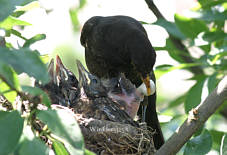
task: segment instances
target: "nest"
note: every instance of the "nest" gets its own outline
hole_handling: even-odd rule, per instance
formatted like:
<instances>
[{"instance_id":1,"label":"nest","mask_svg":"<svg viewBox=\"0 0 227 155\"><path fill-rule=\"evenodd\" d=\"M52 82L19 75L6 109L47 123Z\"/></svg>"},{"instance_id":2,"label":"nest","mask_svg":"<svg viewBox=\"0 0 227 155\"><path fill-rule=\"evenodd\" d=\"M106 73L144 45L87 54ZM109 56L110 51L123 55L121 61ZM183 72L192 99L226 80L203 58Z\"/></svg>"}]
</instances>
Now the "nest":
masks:
<instances>
[{"instance_id":1,"label":"nest","mask_svg":"<svg viewBox=\"0 0 227 155\"><path fill-rule=\"evenodd\" d=\"M145 123L140 125L140 127L136 127L132 126L132 125L115 122L104 120L99 120L91 118L83 118L81 114L76 114L76 117L75 117L79 124L83 134L86 148L98 154L104 155L105 154L154 154L155 150L153 141L152 137L153 133L149 130L148 130L146 125Z\"/></svg>"}]
</instances>

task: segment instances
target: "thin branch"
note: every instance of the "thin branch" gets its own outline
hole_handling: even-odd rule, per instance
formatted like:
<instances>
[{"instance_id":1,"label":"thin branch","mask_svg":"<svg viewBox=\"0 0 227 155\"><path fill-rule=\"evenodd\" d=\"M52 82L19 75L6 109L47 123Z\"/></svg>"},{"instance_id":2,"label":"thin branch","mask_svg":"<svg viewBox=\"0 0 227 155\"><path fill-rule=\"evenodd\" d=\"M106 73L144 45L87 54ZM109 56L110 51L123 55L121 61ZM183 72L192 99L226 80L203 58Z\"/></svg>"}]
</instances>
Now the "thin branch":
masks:
<instances>
[{"instance_id":1,"label":"thin branch","mask_svg":"<svg viewBox=\"0 0 227 155\"><path fill-rule=\"evenodd\" d=\"M180 127L166 142L156 153L156 155L164 155L162 154L169 155L176 154L181 148L190 138L207 120L224 102L227 98L227 76L225 76L219 83L215 90L206 98L204 102L199 105L194 109L191 110L187 119Z\"/></svg>"},{"instance_id":2,"label":"thin branch","mask_svg":"<svg viewBox=\"0 0 227 155\"><path fill-rule=\"evenodd\" d=\"M194 61L189 55L188 56L189 52L186 47L181 41L182 40L180 40L169 33L168 32L170 40L172 41L176 48L182 51L182 54L179 55L182 59L183 60L188 63L193 63ZM153 0L145 0L146 2L146 3L152 12L153 12L157 19L162 19L166 20L165 18L154 3ZM192 73L197 74L202 74L203 72L202 68L199 66L194 66L196 67L191 67L190 69Z\"/></svg>"}]
</instances>

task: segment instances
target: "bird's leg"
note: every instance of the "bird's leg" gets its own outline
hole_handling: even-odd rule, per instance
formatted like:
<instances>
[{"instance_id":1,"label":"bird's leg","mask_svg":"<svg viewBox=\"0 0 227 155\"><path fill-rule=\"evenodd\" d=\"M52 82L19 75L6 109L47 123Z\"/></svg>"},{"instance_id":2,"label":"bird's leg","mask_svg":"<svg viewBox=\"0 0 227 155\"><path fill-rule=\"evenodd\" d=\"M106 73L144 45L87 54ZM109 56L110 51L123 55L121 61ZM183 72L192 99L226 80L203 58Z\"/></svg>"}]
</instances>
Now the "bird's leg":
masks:
<instances>
[{"instance_id":1,"label":"bird's leg","mask_svg":"<svg viewBox=\"0 0 227 155\"><path fill-rule=\"evenodd\" d=\"M146 96L144 96L144 99L142 103L142 122L145 122L146 118L146 113L148 102L148 97Z\"/></svg>"}]
</instances>

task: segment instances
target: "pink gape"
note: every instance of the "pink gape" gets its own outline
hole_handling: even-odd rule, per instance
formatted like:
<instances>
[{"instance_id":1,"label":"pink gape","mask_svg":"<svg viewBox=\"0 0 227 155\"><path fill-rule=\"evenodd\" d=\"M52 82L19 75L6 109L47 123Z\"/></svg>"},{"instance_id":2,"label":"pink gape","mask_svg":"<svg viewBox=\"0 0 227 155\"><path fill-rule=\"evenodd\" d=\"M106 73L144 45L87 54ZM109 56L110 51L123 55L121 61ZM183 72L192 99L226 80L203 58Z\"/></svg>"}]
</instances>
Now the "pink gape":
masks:
<instances>
[{"instance_id":1,"label":"pink gape","mask_svg":"<svg viewBox=\"0 0 227 155\"><path fill-rule=\"evenodd\" d=\"M141 101L143 101L144 95L139 92L136 88L129 80L124 77L120 79L121 92L118 93L114 92L109 92L108 95L111 98L116 102L120 103L124 107L123 111L124 109L133 120L137 114L140 104ZM132 85L129 87L131 87L130 89L126 89L124 88L128 88L129 85Z\"/></svg>"}]
</instances>

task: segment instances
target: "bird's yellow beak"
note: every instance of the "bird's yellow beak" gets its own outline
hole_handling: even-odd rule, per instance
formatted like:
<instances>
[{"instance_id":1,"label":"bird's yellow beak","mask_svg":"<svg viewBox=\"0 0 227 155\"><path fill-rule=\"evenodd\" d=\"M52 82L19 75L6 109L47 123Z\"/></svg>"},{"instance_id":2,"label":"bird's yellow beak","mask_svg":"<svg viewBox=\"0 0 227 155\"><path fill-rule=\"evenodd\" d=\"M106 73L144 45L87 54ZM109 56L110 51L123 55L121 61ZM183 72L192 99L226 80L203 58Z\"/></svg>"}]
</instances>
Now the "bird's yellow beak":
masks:
<instances>
[{"instance_id":1,"label":"bird's yellow beak","mask_svg":"<svg viewBox=\"0 0 227 155\"><path fill-rule=\"evenodd\" d=\"M144 83L147 89L147 95L150 96L151 95L151 91L150 78L148 73L145 77L146 78L142 78L142 80Z\"/></svg>"}]
</instances>

